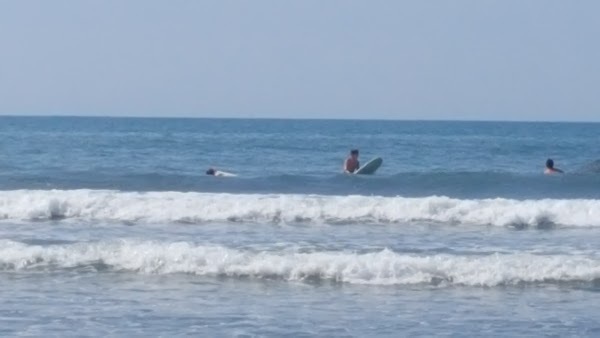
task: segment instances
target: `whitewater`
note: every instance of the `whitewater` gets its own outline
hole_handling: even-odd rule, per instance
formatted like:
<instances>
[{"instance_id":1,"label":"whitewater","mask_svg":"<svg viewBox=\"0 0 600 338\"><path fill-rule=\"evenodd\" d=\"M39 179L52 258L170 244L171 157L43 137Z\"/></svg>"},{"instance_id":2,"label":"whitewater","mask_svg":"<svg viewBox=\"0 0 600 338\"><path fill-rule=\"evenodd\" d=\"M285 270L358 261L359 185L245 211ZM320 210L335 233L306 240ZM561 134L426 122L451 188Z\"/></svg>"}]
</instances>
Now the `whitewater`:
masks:
<instances>
[{"instance_id":1,"label":"whitewater","mask_svg":"<svg viewBox=\"0 0 600 338\"><path fill-rule=\"evenodd\" d=\"M71 269L93 270L101 272L106 270L149 274L169 274L182 273L206 276L239 278L280 279L291 281L308 281L329 280L342 283L378 285L399 285L422 284L479 286L517 285L525 283L555 283L600 282L600 257L595 253L572 255L546 255L538 253L516 253L473 255L450 255L446 254L428 255L402 254L386 249L377 252L361 253L325 251L311 252L288 250L278 252L270 250L258 251L233 249L220 246L193 245L187 242L170 243L118 241L42 246L0 240L0 271L7 272Z\"/></svg>"},{"instance_id":2,"label":"whitewater","mask_svg":"<svg viewBox=\"0 0 600 338\"><path fill-rule=\"evenodd\" d=\"M600 227L600 200L582 199L568 199L519 200L499 198L491 199L457 199L441 196L434 196L421 198L367 196L333 196L286 194L244 194L177 192L126 192L125 191L83 190L21 190L0 192L0 219L11 221L16 220L28 221L65 219L76 221L101 221L139 223L170 223L179 222L199 224L214 222L243 222L283 224L304 223L313 225L358 223L367 224L399 224L411 222L433 222L457 225L527 226L538 227L567 226Z\"/></svg>"}]
</instances>

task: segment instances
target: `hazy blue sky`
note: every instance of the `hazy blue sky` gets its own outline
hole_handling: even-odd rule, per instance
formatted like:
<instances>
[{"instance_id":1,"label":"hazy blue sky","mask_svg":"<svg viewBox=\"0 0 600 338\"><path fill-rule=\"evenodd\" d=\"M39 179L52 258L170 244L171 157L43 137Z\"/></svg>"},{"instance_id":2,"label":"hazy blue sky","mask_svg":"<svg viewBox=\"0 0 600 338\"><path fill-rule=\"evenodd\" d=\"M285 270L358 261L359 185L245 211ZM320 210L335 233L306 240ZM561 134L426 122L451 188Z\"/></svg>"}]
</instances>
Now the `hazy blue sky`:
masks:
<instances>
[{"instance_id":1,"label":"hazy blue sky","mask_svg":"<svg viewBox=\"0 0 600 338\"><path fill-rule=\"evenodd\" d=\"M93 1L16 1L0 0L0 114L35 114L242 117L319 117L344 118L546 120L600 120L600 0L474 0L354 1L350 0L196 1L101 0Z\"/></svg>"}]
</instances>

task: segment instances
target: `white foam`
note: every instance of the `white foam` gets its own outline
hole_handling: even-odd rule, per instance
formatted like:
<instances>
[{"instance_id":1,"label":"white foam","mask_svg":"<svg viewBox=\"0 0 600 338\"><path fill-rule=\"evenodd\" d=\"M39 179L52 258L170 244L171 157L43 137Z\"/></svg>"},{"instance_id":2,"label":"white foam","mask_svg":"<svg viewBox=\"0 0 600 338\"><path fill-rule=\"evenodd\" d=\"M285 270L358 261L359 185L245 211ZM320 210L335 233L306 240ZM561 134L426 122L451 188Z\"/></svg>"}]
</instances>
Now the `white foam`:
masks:
<instances>
[{"instance_id":1,"label":"white foam","mask_svg":"<svg viewBox=\"0 0 600 338\"><path fill-rule=\"evenodd\" d=\"M557 224L571 226L600 226L600 200L575 199L571 200L546 199L542 200L482 199L464 200L445 197L406 198L402 197L296 195L275 194L269 195L166 192L128 192L93 190L19 190L0 192L0 218L8 220L29 220L67 219L102 221L161 223L180 222L198 223L217 222L305 223L312 224L363 223L403 223L416 221L482 225L545 226Z\"/></svg>"},{"instance_id":2,"label":"white foam","mask_svg":"<svg viewBox=\"0 0 600 338\"><path fill-rule=\"evenodd\" d=\"M524 283L534 283L591 282L600 279L600 258L595 256L575 255L537 255L528 253L457 256L444 254L424 255L402 254L387 250L369 253L336 252L332 251L305 253L286 251L254 251L233 249L220 246L204 246L183 242L170 243L119 241L44 246L32 245L2 239L0 243L0 271L40 271L76 268L96 269L100 266L111 271L150 274L166 274L181 273L208 276L237 278L280 279L292 281L319 280L356 284L391 285L430 284L480 286L512 285Z\"/></svg>"}]
</instances>

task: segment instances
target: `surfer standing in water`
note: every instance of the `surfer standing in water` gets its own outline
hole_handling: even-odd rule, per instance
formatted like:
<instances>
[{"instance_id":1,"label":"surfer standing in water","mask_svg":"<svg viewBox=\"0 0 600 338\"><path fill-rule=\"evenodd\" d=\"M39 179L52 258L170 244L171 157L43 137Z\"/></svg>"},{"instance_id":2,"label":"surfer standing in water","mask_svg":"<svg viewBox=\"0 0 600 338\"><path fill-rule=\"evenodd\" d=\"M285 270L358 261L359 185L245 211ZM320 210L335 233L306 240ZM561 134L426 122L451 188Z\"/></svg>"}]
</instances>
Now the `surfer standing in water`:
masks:
<instances>
[{"instance_id":1,"label":"surfer standing in water","mask_svg":"<svg viewBox=\"0 0 600 338\"><path fill-rule=\"evenodd\" d=\"M359 151L356 149L352 149L349 156L345 161L344 164L344 172L347 173L351 174L358 170L360 168L360 164L358 159L359 155Z\"/></svg>"},{"instance_id":2,"label":"surfer standing in water","mask_svg":"<svg viewBox=\"0 0 600 338\"><path fill-rule=\"evenodd\" d=\"M546 167L544 173L547 175L557 174L561 174L565 172L564 171L554 167L554 161L551 159L547 159L546 163Z\"/></svg>"}]
</instances>

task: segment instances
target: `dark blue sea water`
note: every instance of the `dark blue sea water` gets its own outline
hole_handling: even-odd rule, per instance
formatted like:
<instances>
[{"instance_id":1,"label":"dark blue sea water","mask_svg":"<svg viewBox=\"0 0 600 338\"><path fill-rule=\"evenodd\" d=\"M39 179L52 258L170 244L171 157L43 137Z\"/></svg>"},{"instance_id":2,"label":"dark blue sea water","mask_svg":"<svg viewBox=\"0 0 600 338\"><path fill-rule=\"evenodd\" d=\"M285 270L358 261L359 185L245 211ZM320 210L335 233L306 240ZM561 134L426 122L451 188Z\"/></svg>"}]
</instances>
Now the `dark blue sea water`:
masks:
<instances>
[{"instance_id":1,"label":"dark blue sea water","mask_svg":"<svg viewBox=\"0 0 600 338\"><path fill-rule=\"evenodd\" d=\"M0 117L0 335L62 335L341 336L599 336L600 254L600 124L582 123L422 122L377 121L169 119L43 117ZM342 162L351 148L360 148L362 163L380 155L385 163L374 176L342 175ZM566 175L543 176L544 161L551 157ZM219 178L203 174L210 166L239 176Z\"/></svg>"}]
</instances>

